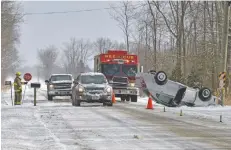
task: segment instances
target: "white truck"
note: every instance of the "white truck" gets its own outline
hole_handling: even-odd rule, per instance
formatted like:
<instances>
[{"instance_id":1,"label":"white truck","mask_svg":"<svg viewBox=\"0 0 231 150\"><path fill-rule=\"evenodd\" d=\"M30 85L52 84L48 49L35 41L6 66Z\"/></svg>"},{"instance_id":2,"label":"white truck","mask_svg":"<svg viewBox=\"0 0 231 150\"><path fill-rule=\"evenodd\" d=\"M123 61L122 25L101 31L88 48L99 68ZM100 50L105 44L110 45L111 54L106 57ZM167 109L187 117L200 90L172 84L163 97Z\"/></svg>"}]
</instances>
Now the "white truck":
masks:
<instances>
[{"instance_id":1,"label":"white truck","mask_svg":"<svg viewBox=\"0 0 231 150\"><path fill-rule=\"evenodd\" d=\"M53 100L53 97L56 96L72 96L72 88L73 78L71 74L52 74L49 79L50 80L45 80L45 82L47 85L47 94L48 100Z\"/></svg>"}]
</instances>

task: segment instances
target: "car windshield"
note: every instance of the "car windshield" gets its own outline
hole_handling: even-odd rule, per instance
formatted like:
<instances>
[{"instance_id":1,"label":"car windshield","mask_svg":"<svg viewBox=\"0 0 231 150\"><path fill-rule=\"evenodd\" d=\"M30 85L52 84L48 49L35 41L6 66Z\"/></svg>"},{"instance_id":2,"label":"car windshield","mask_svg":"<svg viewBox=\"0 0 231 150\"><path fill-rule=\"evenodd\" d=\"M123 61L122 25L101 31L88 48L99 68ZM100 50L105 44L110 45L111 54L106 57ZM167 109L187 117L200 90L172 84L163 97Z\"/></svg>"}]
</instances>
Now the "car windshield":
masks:
<instances>
[{"instance_id":1,"label":"car windshield","mask_svg":"<svg viewBox=\"0 0 231 150\"><path fill-rule=\"evenodd\" d=\"M118 64L103 64L102 67L102 72L107 76L113 76L117 74L119 74L120 70L120 65Z\"/></svg>"},{"instance_id":2,"label":"car windshield","mask_svg":"<svg viewBox=\"0 0 231 150\"><path fill-rule=\"evenodd\" d=\"M127 83L128 81L128 79L127 78L115 77L113 78L113 82L118 82Z\"/></svg>"},{"instance_id":3,"label":"car windshield","mask_svg":"<svg viewBox=\"0 0 231 150\"><path fill-rule=\"evenodd\" d=\"M102 75L84 75L82 76L81 77L81 83L84 84L89 84L93 83L96 84L100 84L107 83L106 78Z\"/></svg>"},{"instance_id":4,"label":"car windshield","mask_svg":"<svg viewBox=\"0 0 231 150\"><path fill-rule=\"evenodd\" d=\"M131 77L135 77L137 72L137 66L135 65L123 65L122 69L123 73L124 73L128 76Z\"/></svg>"},{"instance_id":5,"label":"car windshield","mask_svg":"<svg viewBox=\"0 0 231 150\"><path fill-rule=\"evenodd\" d=\"M170 103L173 99L175 97L172 97L168 95L161 93L156 95L158 99L165 103Z\"/></svg>"},{"instance_id":6,"label":"car windshield","mask_svg":"<svg viewBox=\"0 0 231 150\"><path fill-rule=\"evenodd\" d=\"M51 79L51 81L57 81L68 80L72 80L71 76L69 75L55 75L57 76L52 76Z\"/></svg>"}]
</instances>

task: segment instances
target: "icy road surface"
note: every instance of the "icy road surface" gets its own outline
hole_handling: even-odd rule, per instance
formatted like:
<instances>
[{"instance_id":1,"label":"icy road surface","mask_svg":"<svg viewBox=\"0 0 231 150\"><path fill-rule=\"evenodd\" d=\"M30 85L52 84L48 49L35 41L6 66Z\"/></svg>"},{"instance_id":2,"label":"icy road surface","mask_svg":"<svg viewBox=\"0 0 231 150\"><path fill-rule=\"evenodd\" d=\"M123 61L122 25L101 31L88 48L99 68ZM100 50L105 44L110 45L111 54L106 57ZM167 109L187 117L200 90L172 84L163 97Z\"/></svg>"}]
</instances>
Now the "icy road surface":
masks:
<instances>
[{"instance_id":1,"label":"icy road surface","mask_svg":"<svg viewBox=\"0 0 231 150\"><path fill-rule=\"evenodd\" d=\"M163 106L155 105L154 111L145 109L146 105L145 99L139 99L137 103L122 103L118 101L113 107L103 107L102 104L83 104L82 107L73 107L68 100L62 100L59 96L57 100L51 101L46 101L46 91L42 89L38 91L38 102L36 107L32 104L33 96L32 89L28 89L23 105L13 107L10 100L9 92L2 92L1 105L2 103L2 136L2 144L1 148L5 150L76 150L80 149L87 150L156 150L160 149L171 150L191 149L197 150L210 149L214 150L219 149L231 149L231 126L229 123L229 118L224 115L230 113L230 107L221 108L217 114L223 113L224 117L223 123L219 123L219 118L209 118L195 117L195 112L203 114L209 112L208 108L185 108L185 107L174 109L166 108L166 112L163 112ZM179 109L183 109L183 116L179 115Z\"/></svg>"}]
</instances>

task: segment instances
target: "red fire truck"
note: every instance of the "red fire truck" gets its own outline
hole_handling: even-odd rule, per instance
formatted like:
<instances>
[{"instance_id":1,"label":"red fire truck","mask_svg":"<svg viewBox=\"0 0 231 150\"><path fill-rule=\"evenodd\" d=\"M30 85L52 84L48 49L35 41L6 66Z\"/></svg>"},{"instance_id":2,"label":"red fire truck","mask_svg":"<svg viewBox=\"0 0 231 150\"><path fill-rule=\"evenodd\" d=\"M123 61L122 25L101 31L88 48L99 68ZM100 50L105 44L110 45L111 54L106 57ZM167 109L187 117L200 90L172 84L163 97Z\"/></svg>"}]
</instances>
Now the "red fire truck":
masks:
<instances>
[{"instance_id":1,"label":"red fire truck","mask_svg":"<svg viewBox=\"0 0 231 150\"><path fill-rule=\"evenodd\" d=\"M120 97L122 102L123 101L127 100L125 101L137 102L137 97L139 94L139 89L135 87L135 76L136 74L139 70L139 64L137 55L131 54L127 54L129 53L125 50L108 50L107 53L103 53L95 56L94 59L94 71L96 72L100 72L104 74L108 80L108 82L112 85L114 94L115 94L115 97Z\"/></svg>"}]
</instances>

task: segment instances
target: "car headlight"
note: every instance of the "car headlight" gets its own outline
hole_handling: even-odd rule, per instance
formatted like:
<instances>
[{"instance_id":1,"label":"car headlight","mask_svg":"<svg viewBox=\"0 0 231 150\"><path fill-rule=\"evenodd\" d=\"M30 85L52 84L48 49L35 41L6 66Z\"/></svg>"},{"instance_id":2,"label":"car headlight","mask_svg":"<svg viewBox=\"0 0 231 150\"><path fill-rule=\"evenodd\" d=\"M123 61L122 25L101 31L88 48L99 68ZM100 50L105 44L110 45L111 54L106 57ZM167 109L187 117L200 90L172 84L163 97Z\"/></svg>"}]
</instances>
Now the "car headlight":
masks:
<instances>
[{"instance_id":1,"label":"car headlight","mask_svg":"<svg viewBox=\"0 0 231 150\"><path fill-rule=\"evenodd\" d=\"M131 88L132 87L135 87L135 83L130 83Z\"/></svg>"},{"instance_id":2,"label":"car headlight","mask_svg":"<svg viewBox=\"0 0 231 150\"><path fill-rule=\"evenodd\" d=\"M111 93L112 92L112 88L111 87L107 87L106 90L107 93Z\"/></svg>"},{"instance_id":3,"label":"car headlight","mask_svg":"<svg viewBox=\"0 0 231 150\"><path fill-rule=\"evenodd\" d=\"M51 89L54 89L54 85L49 85L50 90Z\"/></svg>"},{"instance_id":4,"label":"car headlight","mask_svg":"<svg viewBox=\"0 0 231 150\"><path fill-rule=\"evenodd\" d=\"M84 87L79 87L78 90L80 92L84 92Z\"/></svg>"}]
</instances>

